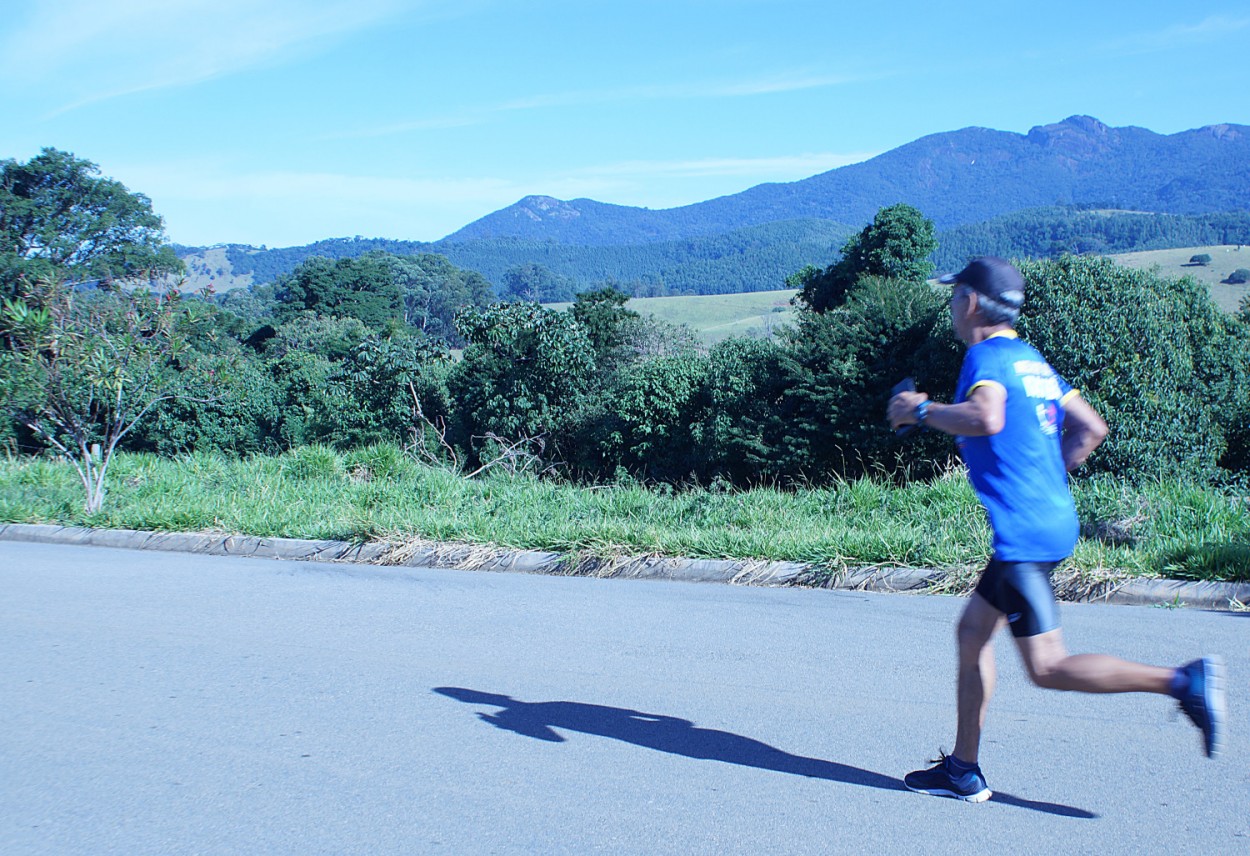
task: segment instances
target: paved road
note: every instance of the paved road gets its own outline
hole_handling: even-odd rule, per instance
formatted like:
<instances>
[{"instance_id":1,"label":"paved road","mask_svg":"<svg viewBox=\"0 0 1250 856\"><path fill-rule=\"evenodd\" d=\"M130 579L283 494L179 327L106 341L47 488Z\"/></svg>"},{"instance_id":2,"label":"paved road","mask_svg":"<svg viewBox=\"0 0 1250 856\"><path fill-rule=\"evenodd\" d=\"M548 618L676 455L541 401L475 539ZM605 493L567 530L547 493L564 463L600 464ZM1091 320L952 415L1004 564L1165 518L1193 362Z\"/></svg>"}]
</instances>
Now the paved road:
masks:
<instances>
[{"instance_id":1,"label":"paved road","mask_svg":"<svg viewBox=\"0 0 1250 856\"><path fill-rule=\"evenodd\" d=\"M950 598L307 564L0 542L0 853L18 854L761 853L1250 852L1249 615L1130 607L1068 606L1063 611L1073 649L1107 650L1147 661L1174 662L1209 649L1225 653L1231 670L1231 732L1223 759L1202 758L1197 733L1163 697L1053 694L1029 687L1011 650L1000 649L1001 680L982 759L995 799L977 806L907 793L899 778L952 740L952 626L961 602Z\"/></svg>"}]
</instances>

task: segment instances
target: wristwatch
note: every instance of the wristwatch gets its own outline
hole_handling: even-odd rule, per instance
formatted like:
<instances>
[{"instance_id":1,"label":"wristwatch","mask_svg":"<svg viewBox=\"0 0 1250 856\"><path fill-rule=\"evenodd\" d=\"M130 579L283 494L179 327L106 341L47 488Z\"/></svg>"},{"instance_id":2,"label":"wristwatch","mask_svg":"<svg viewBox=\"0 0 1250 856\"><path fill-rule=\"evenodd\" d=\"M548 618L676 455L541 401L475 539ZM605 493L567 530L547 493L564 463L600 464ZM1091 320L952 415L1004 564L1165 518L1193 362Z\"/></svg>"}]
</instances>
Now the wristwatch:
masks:
<instances>
[{"instance_id":1,"label":"wristwatch","mask_svg":"<svg viewBox=\"0 0 1250 856\"><path fill-rule=\"evenodd\" d=\"M927 398L917 404L914 410L913 415L917 425L924 427L926 424L927 413L931 402Z\"/></svg>"}]
</instances>

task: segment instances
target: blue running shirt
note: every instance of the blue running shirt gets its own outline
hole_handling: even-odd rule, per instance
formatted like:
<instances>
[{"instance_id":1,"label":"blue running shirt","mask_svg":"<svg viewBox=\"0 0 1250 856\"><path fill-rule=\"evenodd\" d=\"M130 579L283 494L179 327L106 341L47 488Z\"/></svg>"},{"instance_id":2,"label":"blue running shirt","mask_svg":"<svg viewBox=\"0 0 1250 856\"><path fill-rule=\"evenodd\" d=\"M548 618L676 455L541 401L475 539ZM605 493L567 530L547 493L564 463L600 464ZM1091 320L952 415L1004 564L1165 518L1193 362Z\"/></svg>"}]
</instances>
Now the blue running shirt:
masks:
<instances>
[{"instance_id":1,"label":"blue running shirt","mask_svg":"<svg viewBox=\"0 0 1250 856\"><path fill-rule=\"evenodd\" d=\"M994 558L1010 562L1060 561L1071 554L1080 531L1062 457L1061 439L1065 403L1077 393L1056 373L1036 349L1019 340L1014 330L995 334L967 350L957 387L955 403L965 401L978 386L995 384L1006 390L1006 415L1003 431L988 437L956 437L957 447L969 470L970 479L988 513L993 533Z\"/></svg>"}]
</instances>

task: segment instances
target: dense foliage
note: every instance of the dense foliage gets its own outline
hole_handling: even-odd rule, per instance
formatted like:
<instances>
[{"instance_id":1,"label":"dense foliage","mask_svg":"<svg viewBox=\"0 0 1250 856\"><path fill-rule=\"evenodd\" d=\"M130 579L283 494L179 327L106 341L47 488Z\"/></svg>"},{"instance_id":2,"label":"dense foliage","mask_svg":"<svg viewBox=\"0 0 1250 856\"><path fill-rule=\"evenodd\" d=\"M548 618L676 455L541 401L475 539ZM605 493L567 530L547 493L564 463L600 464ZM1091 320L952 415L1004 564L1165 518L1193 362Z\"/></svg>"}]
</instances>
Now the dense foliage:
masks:
<instances>
[{"instance_id":1,"label":"dense foliage","mask_svg":"<svg viewBox=\"0 0 1250 856\"><path fill-rule=\"evenodd\" d=\"M796 324L776 340L729 340L709 350L698 347L689 332L625 309L626 293L610 287L582 292L564 312L527 300L493 302L485 279L436 254L397 256L377 249L336 259L310 257L273 283L217 300L184 299L201 323L179 335L177 355L161 363L162 383L186 390L218 389L214 395L159 395L135 429L118 438L126 448L167 454L211 450L240 455L315 446L360 449L382 442L406 444L418 456L466 473L495 465L594 481L642 479L681 483L818 483L870 474L903 480L940 473L954 454L949 437L927 432L900 441L884 424L884 408L891 385L906 375L940 400L949 400L962 352L950 329L946 290L932 287L933 224L908 205L895 205L844 242L841 260L823 269L809 265L796 276L804 289ZM1149 479L1165 469L1174 476L1209 482L1246 474L1250 461L1250 332L1245 317L1219 313L1203 287L1089 257L1066 255L1056 260L1021 262L1029 292L1020 328L1110 421L1114 433L1088 466L1126 478ZM557 271L534 264L516 268L511 298L534 297L563 283ZM120 313L144 295L92 294L98 305ZM2 380L40 397L24 375L9 368ZM9 438L38 449L38 438Z\"/></svg>"},{"instance_id":2,"label":"dense foliage","mask_svg":"<svg viewBox=\"0 0 1250 856\"><path fill-rule=\"evenodd\" d=\"M1029 295L1019 328L1105 417L1112 428L1111 436L1089 466L1125 476L1181 472L1203 480L1217 475L1220 461L1244 458L1245 399L1250 389L1250 331L1237 319L1225 315L1213 304L1205 287L1189 279L1171 280L1119 266L1108 260L1066 257L1054 262L1021 263Z\"/></svg>"},{"instance_id":3,"label":"dense foliage","mask_svg":"<svg viewBox=\"0 0 1250 856\"><path fill-rule=\"evenodd\" d=\"M713 236L629 245L594 246L504 238L488 238L432 244L374 239L339 239L293 248L262 250L238 246L226 248L234 274L251 274L258 285L271 282L314 255L341 260L380 250L402 258L440 255L461 269L475 271L498 288L497 295L510 300L518 296L506 281L509 273L532 265L544 269L564 290L548 290L549 300L571 300L567 285L575 292L611 285L634 296L737 293L779 288L796 271L809 263L824 268L840 259L838 250L855 231L837 222L810 219L773 223ZM1009 258L1056 258L1062 254L1109 253L1221 244L1250 244L1250 212L1234 212L1188 215L1099 210L1054 206L1025 210L939 232L932 260L939 271L959 270L972 256L991 254ZM183 255L195 250L181 247Z\"/></svg>"},{"instance_id":4,"label":"dense foliage","mask_svg":"<svg viewBox=\"0 0 1250 856\"><path fill-rule=\"evenodd\" d=\"M41 154L24 163L8 160L0 161L0 297L14 297L19 291L19 283L47 279L98 280L106 283L118 279L153 278L182 270L182 264L169 246L165 246L162 219L153 212L148 197L128 191L120 182L99 177L97 165L53 148L44 148Z\"/></svg>"}]
</instances>

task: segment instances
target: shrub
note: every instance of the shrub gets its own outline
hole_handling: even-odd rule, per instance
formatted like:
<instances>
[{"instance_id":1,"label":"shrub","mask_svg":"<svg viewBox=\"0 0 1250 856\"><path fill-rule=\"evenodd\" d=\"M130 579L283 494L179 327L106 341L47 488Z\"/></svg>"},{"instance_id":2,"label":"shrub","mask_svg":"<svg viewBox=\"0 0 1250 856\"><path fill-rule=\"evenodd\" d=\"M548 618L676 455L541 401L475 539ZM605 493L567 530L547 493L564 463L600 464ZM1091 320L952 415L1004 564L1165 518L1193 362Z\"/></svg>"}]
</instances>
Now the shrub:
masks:
<instances>
[{"instance_id":1,"label":"shrub","mask_svg":"<svg viewBox=\"0 0 1250 856\"><path fill-rule=\"evenodd\" d=\"M789 354L783 347L768 340L730 338L716 345L709 354L698 402L699 411L690 429L701 476L706 479L725 478L737 483L755 482L781 475L777 453L787 428L782 408L794 374Z\"/></svg>"},{"instance_id":2,"label":"shrub","mask_svg":"<svg viewBox=\"0 0 1250 856\"><path fill-rule=\"evenodd\" d=\"M788 425L778 453L782 470L822 478L832 475L850 477L874 470L898 470L901 445L885 423L885 410L891 387L905 376L915 376L920 389L949 402L957 375L960 353L949 325L946 289L936 290L924 282L865 277L848 293L844 306L822 313L803 311L794 330L786 334L793 373L781 412ZM906 448L907 465L916 474L939 469L951 453L950 441L933 433L914 435Z\"/></svg>"},{"instance_id":3,"label":"shrub","mask_svg":"<svg viewBox=\"0 0 1250 856\"><path fill-rule=\"evenodd\" d=\"M260 360L238 353L228 357L205 357L188 367L181 375L185 389L204 389L215 383L221 393L210 400L174 399L159 403L127 438L126 449L149 451L166 456L196 451L217 451L237 455L275 451L279 445L277 431L281 416L278 404L282 390Z\"/></svg>"},{"instance_id":4,"label":"shrub","mask_svg":"<svg viewBox=\"0 0 1250 856\"><path fill-rule=\"evenodd\" d=\"M331 399L329 379L335 365L320 355L294 350L285 354L269 365L278 389L281 418L276 432L280 446L284 448L293 448L330 439L332 428L328 421L328 415L337 404Z\"/></svg>"},{"instance_id":5,"label":"shrub","mask_svg":"<svg viewBox=\"0 0 1250 856\"><path fill-rule=\"evenodd\" d=\"M1149 272L1128 269L1106 259L1067 256L1055 261L1028 261L1018 265L1027 280L1025 312L1018 329L1105 417L1112 431L1105 445L1089 460L1091 468L1134 478L1165 473L1185 478L1206 479L1215 475L1226 444L1221 415L1228 413L1246 370L1245 341L1237 337L1231 321L1211 300L1207 289L1190 279L1169 280Z\"/></svg>"},{"instance_id":6,"label":"shrub","mask_svg":"<svg viewBox=\"0 0 1250 856\"><path fill-rule=\"evenodd\" d=\"M625 369L608 394L608 416L603 444L605 456L632 471L663 479L683 478L697 469L690 429L696 397L706 371L706 362L703 358L661 357Z\"/></svg>"},{"instance_id":7,"label":"shrub","mask_svg":"<svg viewBox=\"0 0 1250 856\"><path fill-rule=\"evenodd\" d=\"M1242 268L1238 268L1229 275L1226 282L1232 284L1243 284L1250 281L1250 269Z\"/></svg>"},{"instance_id":8,"label":"shrub","mask_svg":"<svg viewBox=\"0 0 1250 856\"><path fill-rule=\"evenodd\" d=\"M469 309L457 317L457 329L468 343L461 361L452 368L447 379L448 396L455 406L451 438L474 459L482 438L489 433L506 440L536 438L557 431L570 416L583 408L595 371L594 350L584 330L571 315L527 303L495 304L485 310Z\"/></svg>"},{"instance_id":9,"label":"shrub","mask_svg":"<svg viewBox=\"0 0 1250 856\"><path fill-rule=\"evenodd\" d=\"M1211 264L1213 258L1208 254L1197 254L1192 256L1189 260L1189 264L1192 265L1206 266Z\"/></svg>"},{"instance_id":10,"label":"shrub","mask_svg":"<svg viewBox=\"0 0 1250 856\"><path fill-rule=\"evenodd\" d=\"M414 425L414 393L422 397L423 410L440 409L431 405L431 400L439 397L439 391L431 389L431 370L434 365L450 361L447 351L443 344L418 336L384 339L371 336L358 346L328 374L328 402L332 407L324 416L330 431L329 437L337 447L348 448L384 442L399 443L407 439Z\"/></svg>"}]
</instances>

